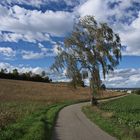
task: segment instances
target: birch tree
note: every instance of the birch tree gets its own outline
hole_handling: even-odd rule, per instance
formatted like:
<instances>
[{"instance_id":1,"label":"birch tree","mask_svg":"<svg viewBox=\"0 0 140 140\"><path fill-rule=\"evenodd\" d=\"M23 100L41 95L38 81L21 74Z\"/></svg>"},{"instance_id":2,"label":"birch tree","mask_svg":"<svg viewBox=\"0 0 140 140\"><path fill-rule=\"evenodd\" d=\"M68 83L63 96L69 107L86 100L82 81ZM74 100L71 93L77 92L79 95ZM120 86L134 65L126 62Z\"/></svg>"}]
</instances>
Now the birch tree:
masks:
<instances>
[{"instance_id":1,"label":"birch tree","mask_svg":"<svg viewBox=\"0 0 140 140\"><path fill-rule=\"evenodd\" d=\"M114 69L119 63L121 59L121 53L122 47L119 35L115 33L114 32L106 23L97 23L93 16L86 16L82 18L76 23L75 24L73 30L70 35L65 38L64 45L63 49L60 52L56 57L54 62L53 67L54 68L58 70L67 67L69 75L73 80L76 79L76 73L79 73L81 68L86 68L91 74L90 85L92 97L91 102L92 100L92 104L96 104L97 102L95 97L98 92L99 88L101 84L101 80L100 71L102 71L103 77L106 78L106 73L107 75L109 71L113 71Z\"/></svg>"}]
</instances>

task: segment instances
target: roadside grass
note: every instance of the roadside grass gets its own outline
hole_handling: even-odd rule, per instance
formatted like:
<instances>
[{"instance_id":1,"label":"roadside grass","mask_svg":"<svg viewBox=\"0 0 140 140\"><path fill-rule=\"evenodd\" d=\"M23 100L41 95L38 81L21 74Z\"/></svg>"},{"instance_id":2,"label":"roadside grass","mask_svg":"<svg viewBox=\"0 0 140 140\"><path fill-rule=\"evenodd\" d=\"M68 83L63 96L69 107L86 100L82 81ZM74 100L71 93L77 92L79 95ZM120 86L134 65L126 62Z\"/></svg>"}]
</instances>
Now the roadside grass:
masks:
<instances>
[{"instance_id":1,"label":"roadside grass","mask_svg":"<svg viewBox=\"0 0 140 140\"><path fill-rule=\"evenodd\" d=\"M68 102L60 103L48 106L41 109L39 110L41 111L36 112L20 121L16 123L9 125L1 130L0 137L1 140L50 140L51 138L52 130L58 113L60 109L61 109L66 106L77 102L70 102L70 101Z\"/></svg>"},{"instance_id":2,"label":"roadside grass","mask_svg":"<svg viewBox=\"0 0 140 140\"><path fill-rule=\"evenodd\" d=\"M85 88L79 87L75 90L71 87L70 87L66 84L55 84L51 83L51 84L35 82L24 81L8 80L0 79L0 140L44 140L50 139L53 126L57 115L60 109L67 105L81 101L86 101L90 99L90 95L89 88ZM114 96L122 94L123 93L107 92L101 92L98 96L98 98L102 98L107 97Z\"/></svg>"},{"instance_id":3,"label":"roadside grass","mask_svg":"<svg viewBox=\"0 0 140 140\"><path fill-rule=\"evenodd\" d=\"M121 140L136 140L140 139L140 96L136 95L129 95L129 96L114 100L102 103L100 103L98 107L93 106L87 106L83 107L83 111L87 116L89 119L95 123L104 130L113 136Z\"/></svg>"}]
</instances>

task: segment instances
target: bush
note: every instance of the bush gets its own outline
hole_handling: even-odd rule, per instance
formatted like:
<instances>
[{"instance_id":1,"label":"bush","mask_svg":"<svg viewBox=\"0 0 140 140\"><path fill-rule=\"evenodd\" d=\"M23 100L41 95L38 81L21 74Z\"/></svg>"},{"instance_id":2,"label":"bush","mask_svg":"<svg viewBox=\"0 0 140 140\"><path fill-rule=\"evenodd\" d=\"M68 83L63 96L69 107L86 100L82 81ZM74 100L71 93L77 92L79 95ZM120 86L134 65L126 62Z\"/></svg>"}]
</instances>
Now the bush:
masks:
<instances>
[{"instance_id":1,"label":"bush","mask_svg":"<svg viewBox=\"0 0 140 140\"><path fill-rule=\"evenodd\" d=\"M101 90L106 90L106 88L105 84L102 84L100 87Z\"/></svg>"},{"instance_id":2,"label":"bush","mask_svg":"<svg viewBox=\"0 0 140 140\"><path fill-rule=\"evenodd\" d=\"M139 89L135 91L135 94L140 95L140 89Z\"/></svg>"}]
</instances>

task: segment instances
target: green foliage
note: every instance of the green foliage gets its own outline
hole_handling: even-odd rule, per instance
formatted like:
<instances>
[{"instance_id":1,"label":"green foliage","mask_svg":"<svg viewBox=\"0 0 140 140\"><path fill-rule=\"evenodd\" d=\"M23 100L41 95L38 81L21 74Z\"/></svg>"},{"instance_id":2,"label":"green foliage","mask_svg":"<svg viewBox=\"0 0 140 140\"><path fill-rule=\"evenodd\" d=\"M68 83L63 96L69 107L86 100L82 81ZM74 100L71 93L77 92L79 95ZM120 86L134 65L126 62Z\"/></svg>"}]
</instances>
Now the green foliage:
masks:
<instances>
[{"instance_id":1,"label":"green foliage","mask_svg":"<svg viewBox=\"0 0 140 140\"><path fill-rule=\"evenodd\" d=\"M100 87L101 90L106 90L106 88L105 84L102 84Z\"/></svg>"},{"instance_id":2,"label":"green foliage","mask_svg":"<svg viewBox=\"0 0 140 140\"><path fill-rule=\"evenodd\" d=\"M17 69L14 69L13 71L13 75L18 76L19 74Z\"/></svg>"},{"instance_id":3,"label":"green foliage","mask_svg":"<svg viewBox=\"0 0 140 140\"><path fill-rule=\"evenodd\" d=\"M0 140L50 140L51 138L53 127L55 123L57 115L60 109L61 109L66 106L77 102L73 102L69 101L70 102L65 102L52 105L44 107L30 115L21 120L16 123L9 125L1 129L0 130Z\"/></svg>"},{"instance_id":4,"label":"green foliage","mask_svg":"<svg viewBox=\"0 0 140 140\"><path fill-rule=\"evenodd\" d=\"M53 81L52 80L48 78L50 77L44 75L46 74L45 71L44 72L43 70L41 75L37 74L33 74L31 71L24 73L19 73L17 69L14 69L12 73L9 72L9 74L6 69L1 69L0 74L0 78L8 79L21 80L32 81L41 82L45 82L49 83Z\"/></svg>"},{"instance_id":5,"label":"green foliage","mask_svg":"<svg viewBox=\"0 0 140 140\"><path fill-rule=\"evenodd\" d=\"M67 37L65 39L63 48L58 49L60 50L58 55L55 59L55 63L53 64L52 68L58 70L56 71L61 71L61 70L66 68L67 70L68 76L74 81L76 80L77 74L83 68L87 69L91 74L91 87L93 91L93 93L95 92L95 88L99 90L101 82L100 77L100 68L102 68L103 74L105 79L105 75L111 70L115 70L113 69L118 65L121 58L121 50L122 48L120 40L119 35L114 33L112 29L105 23L97 23L93 16L86 16L82 18L75 24L75 25L71 34Z\"/></svg>"},{"instance_id":6,"label":"green foliage","mask_svg":"<svg viewBox=\"0 0 140 140\"><path fill-rule=\"evenodd\" d=\"M140 127L140 97L136 95L131 95L117 100L115 101L111 101L107 103L102 104L101 103L100 108L105 111L112 112L114 113L114 120L119 123L128 126L126 127L135 128Z\"/></svg>"},{"instance_id":7,"label":"green foliage","mask_svg":"<svg viewBox=\"0 0 140 140\"><path fill-rule=\"evenodd\" d=\"M93 110L91 106L86 106L84 107L83 107L82 111L83 109L83 111L89 119L101 127L102 129L116 137L118 137L120 139L123 135L121 128L118 127L108 119L103 118L100 113L95 111L93 113Z\"/></svg>"},{"instance_id":8,"label":"green foliage","mask_svg":"<svg viewBox=\"0 0 140 140\"><path fill-rule=\"evenodd\" d=\"M23 108L23 106L21 105L17 107L15 103L9 103L8 107L9 106L11 108L15 106L15 108L21 110L19 109L23 109L21 111L21 115L24 115L24 117L22 116L23 119L19 119L15 122L11 123L11 124L1 128L0 131L0 139L3 140L17 140L15 139L19 140L20 139L25 135L30 133L30 136L31 134L33 138L33 134L31 133L31 129L32 131L38 128L39 126L37 125L41 123L39 119L39 118L42 114L43 113L42 110L44 110L48 107L46 106L43 107L43 106L39 104L26 104L28 105ZM43 133L43 127L39 132L42 131ZM36 136L40 135L40 133L37 133ZM32 114L32 113L31 112L32 112L36 112ZM30 111L32 111L30 112L29 113L28 110ZM37 109L34 108L36 107ZM14 116L17 117L19 116ZM25 113L22 113L23 112Z\"/></svg>"},{"instance_id":9,"label":"green foliage","mask_svg":"<svg viewBox=\"0 0 140 140\"><path fill-rule=\"evenodd\" d=\"M140 95L140 89L139 89L134 92L134 93L138 95Z\"/></svg>"},{"instance_id":10,"label":"green foliage","mask_svg":"<svg viewBox=\"0 0 140 140\"><path fill-rule=\"evenodd\" d=\"M78 72L77 73L75 76L76 77L73 77L70 83L72 86L73 87L76 89L78 85L79 86L84 87L85 86L83 81L82 80L81 74Z\"/></svg>"},{"instance_id":11,"label":"green foliage","mask_svg":"<svg viewBox=\"0 0 140 140\"><path fill-rule=\"evenodd\" d=\"M7 69L1 69L0 74L6 73L7 71Z\"/></svg>"},{"instance_id":12,"label":"green foliage","mask_svg":"<svg viewBox=\"0 0 140 140\"><path fill-rule=\"evenodd\" d=\"M137 95L130 95L126 97L124 97L119 99L106 102L99 104L98 109L93 109L93 107L84 107L83 110L86 115L93 121L98 125L104 130L121 140L136 140L140 138L140 97ZM111 114L109 117L108 114Z\"/></svg>"}]
</instances>

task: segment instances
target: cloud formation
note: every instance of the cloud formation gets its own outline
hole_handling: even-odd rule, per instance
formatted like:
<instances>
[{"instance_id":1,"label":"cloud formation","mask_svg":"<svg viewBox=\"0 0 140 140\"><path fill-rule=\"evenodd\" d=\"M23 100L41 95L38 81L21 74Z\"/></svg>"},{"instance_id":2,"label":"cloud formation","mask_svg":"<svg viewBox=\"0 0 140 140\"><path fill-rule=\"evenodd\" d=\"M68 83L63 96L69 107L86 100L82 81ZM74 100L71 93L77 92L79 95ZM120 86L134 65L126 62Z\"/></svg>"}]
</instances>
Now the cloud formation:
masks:
<instances>
[{"instance_id":1,"label":"cloud formation","mask_svg":"<svg viewBox=\"0 0 140 140\"><path fill-rule=\"evenodd\" d=\"M82 17L86 15L94 15L97 20L101 22L106 22L114 29L117 34L118 32L120 36L122 41L122 45L126 46L126 50L124 52L123 50L123 55L128 55L132 56L132 55L136 56L140 56L140 25L140 1L138 0L95 0L87 0L86 2L77 7L77 11Z\"/></svg>"},{"instance_id":2,"label":"cloud formation","mask_svg":"<svg viewBox=\"0 0 140 140\"><path fill-rule=\"evenodd\" d=\"M15 4L19 4L22 5L22 4L31 6L39 8L40 6L47 5L50 3L54 3L52 2L60 4L61 3L62 3L68 6L74 6L79 3L78 0L1 0L1 4L2 4L6 6Z\"/></svg>"},{"instance_id":3,"label":"cloud formation","mask_svg":"<svg viewBox=\"0 0 140 140\"><path fill-rule=\"evenodd\" d=\"M139 88L140 82L140 69L136 69L130 68L128 69L118 69L108 75L106 79L102 79L104 83L105 83L107 87L112 88L112 87L121 88ZM9 71L11 71L16 68L20 73L24 73L27 72L32 71L33 73L40 74L43 72L41 71L46 71L47 75L54 81L67 81L71 80L69 79L65 76L65 72L62 73L54 72L48 69L39 67L32 67L26 66L26 67L22 65L16 66L11 65L8 63L0 62L0 69L5 68Z\"/></svg>"},{"instance_id":4,"label":"cloud formation","mask_svg":"<svg viewBox=\"0 0 140 140\"><path fill-rule=\"evenodd\" d=\"M71 31L73 25L73 21L74 19L73 15L68 12L60 11L56 11L56 12L49 10L45 12L43 12L36 10L28 10L19 6L16 5L12 7L9 9L0 5L0 11L2 11L2 13L0 15L1 22L0 23L0 30L9 32L16 33L15 37L19 38L21 39L23 35L23 40L27 40L34 39L38 40L38 35L39 37L39 41L41 40L43 41L46 36L46 33L51 35L54 36L64 36L67 32ZM21 35L20 37L19 34L21 34Z\"/></svg>"},{"instance_id":5,"label":"cloud formation","mask_svg":"<svg viewBox=\"0 0 140 140\"><path fill-rule=\"evenodd\" d=\"M124 55L128 55L132 56L132 55L136 56L140 56L140 25L139 27L140 23L140 11L138 16L139 17L135 19L131 24L126 27L125 31L122 32L121 30L120 35L123 43L123 45L127 46L125 51L123 53Z\"/></svg>"},{"instance_id":6,"label":"cloud formation","mask_svg":"<svg viewBox=\"0 0 140 140\"><path fill-rule=\"evenodd\" d=\"M51 41L51 39L49 35L50 34L37 32L36 33L28 32L26 34L20 33L14 33L12 32L8 33L4 33L0 32L0 41L10 42L14 42L19 43L17 42L21 40L23 41L35 43L38 41L40 42L45 41Z\"/></svg>"},{"instance_id":7,"label":"cloud formation","mask_svg":"<svg viewBox=\"0 0 140 140\"><path fill-rule=\"evenodd\" d=\"M32 71L33 73L37 74L41 74L42 72L42 71L46 70L40 67L32 67L20 65L18 66L14 66L8 63L0 62L0 70L3 69L7 69L8 72L11 72L15 69L17 69L19 73L24 73Z\"/></svg>"},{"instance_id":8,"label":"cloud formation","mask_svg":"<svg viewBox=\"0 0 140 140\"><path fill-rule=\"evenodd\" d=\"M45 68L37 67L23 66L22 64L17 66L14 66L8 63L0 62L0 71L1 69L5 69L8 71L6 72L11 72L15 69L17 69L19 73L23 73L30 72L30 71L35 74L42 74L42 71L45 71L47 76L53 80L53 82L57 82L55 81L60 82L69 81L71 80L67 78L64 73L60 73L49 70L51 69Z\"/></svg>"},{"instance_id":9,"label":"cloud formation","mask_svg":"<svg viewBox=\"0 0 140 140\"><path fill-rule=\"evenodd\" d=\"M118 69L113 72L112 72L107 76L106 80L102 80L106 83L107 87L126 88L126 87L131 88L135 87L139 88L140 82L140 69L128 68L130 69Z\"/></svg>"},{"instance_id":10,"label":"cloud formation","mask_svg":"<svg viewBox=\"0 0 140 140\"><path fill-rule=\"evenodd\" d=\"M22 50L21 52L22 58L27 60L32 59L39 59L51 56L55 56L56 55L55 50L54 48L50 49L46 48L43 44L39 43L38 42L38 47L40 51L38 52L30 51Z\"/></svg>"},{"instance_id":11,"label":"cloud formation","mask_svg":"<svg viewBox=\"0 0 140 140\"><path fill-rule=\"evenodd\" d=\"M140 1L138 0L82 0L78 1L70 0L71 1L61 0L68 5L74 5L75 7L72 12L66 11L57 11L47 10L44 12L38 9L27 9L15 4L23 4L35 6L39 6L49 2L53 2L57 3L59 0L31 0L30 2L27 0L20 0L22 1L16 0L15 1L10 0L2 1L1 0L1 4L5 5L5 6L0 5L0 20L1 18L0 27L0 41L17 42L21 40L34 43L51 40L49 36L56 36L63 37L73 29L74 19L78 16L82 17L86 15L93 15L98 21L103 22L107 22L116 32L120 34L121 39L123 45L127 46L125 52L124 50L123 55L135 55L140 56L140 46L139 48L140 40L140 26L139 28L140 20ZM10 5L9 8L7 5Z\"/></svg>"},{"instance_id":12,"label":"cloud formation","mask_svg":"<svg viewBox=\"0 0 140 140\"><path fill-rule=\"evenodd\" d=\"M0 3L0 42L5 43L0 46L0 58L11 58L16 56L16 54L20 55L24 59L28 60L33 59L41 59L45 58L49 56L56 56L59 52L58 48L61 44L63 47L63 41L58 45L55 41L59 41L59 37L61 42L65 36L71 31L76 18L82 17L86 15L93 15L98 22L106 22L112 27L114 31L120 35L122 41L122 45L126 46L126 50L123 50L123 55L132 56L140 56L140 0L29 0L1 0ZM119 86L128 87L132 86L136 87L140 85L140 69L120 69L115 71L113 75L113 73L109 74L105 82L110 87L121 87ZM63 74L57 74L57 78L54 73L50 73L54 80L63 81L69 80ZM22 66L18 69L22 71L32 70L33 71L38 72L42 70L42 68L38 67L35 68ZM16 68L8 63L0 63L0 67L4 66L9 69ZM14 42L17 47L19 42L20 44L19 46L23 46L17 50L15 50L9 47ZM28 45L24 46L25 45L22 41L32 45L38 48L31 50L32 46L29 50ZM48 42L53 46L43 46L44 42ZM53 3L54 8L45 8L51 3ZM56 5L61 3L62 9ZM43 11L41 7L44 7ZM8 41L10 45L8 47Z\"/></svg>"},{"instance_id":13,"label":"cloud formation","mask_svg":"<svg viewBox=\"0 0 140 140\"><path fill-rule=\"evenodd\" d=\"M14 57L16 54L16 50L15 52L12 48L8 47L0 47L0 55L2 55L8 57Z\"/></svg>"}]
</instances>

